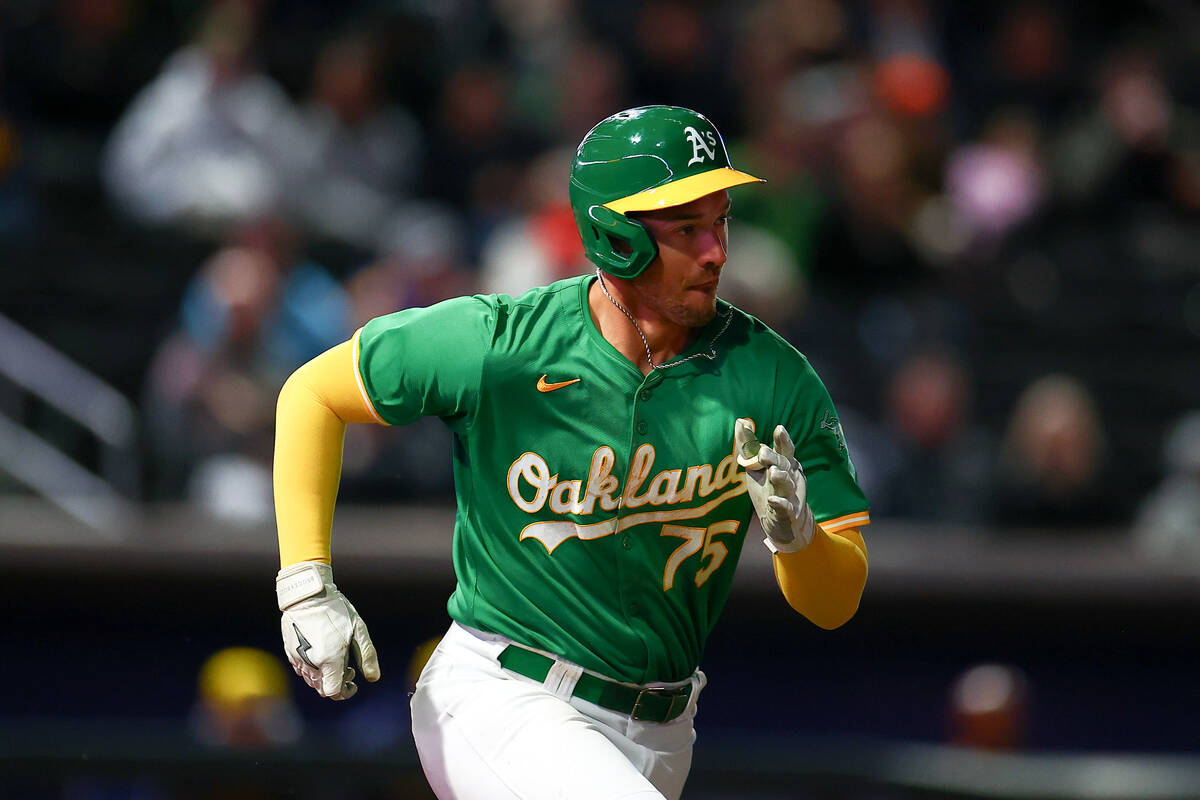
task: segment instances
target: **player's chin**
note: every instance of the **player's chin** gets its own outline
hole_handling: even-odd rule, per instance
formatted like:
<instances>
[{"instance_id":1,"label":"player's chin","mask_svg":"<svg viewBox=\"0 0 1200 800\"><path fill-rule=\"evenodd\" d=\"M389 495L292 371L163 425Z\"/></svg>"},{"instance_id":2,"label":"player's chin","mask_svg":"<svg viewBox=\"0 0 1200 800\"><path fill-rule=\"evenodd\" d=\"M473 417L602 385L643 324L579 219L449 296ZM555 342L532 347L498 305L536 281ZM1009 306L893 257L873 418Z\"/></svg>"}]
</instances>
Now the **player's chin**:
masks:
<instances>
[{"instance_id":1,"label":"player's chin","mask_svg":"<svg viewBox=\"0 0 1200 800\"><path fill-rule=\"evenodd\" d=\"M706 292L702 294L702 299L694 299L690 302L682 305L679 311L681 317L680 322L689 327L698 327L708 324L716 316L716 297L715 290L710 294Z\"/></svg>"}]
</instances>

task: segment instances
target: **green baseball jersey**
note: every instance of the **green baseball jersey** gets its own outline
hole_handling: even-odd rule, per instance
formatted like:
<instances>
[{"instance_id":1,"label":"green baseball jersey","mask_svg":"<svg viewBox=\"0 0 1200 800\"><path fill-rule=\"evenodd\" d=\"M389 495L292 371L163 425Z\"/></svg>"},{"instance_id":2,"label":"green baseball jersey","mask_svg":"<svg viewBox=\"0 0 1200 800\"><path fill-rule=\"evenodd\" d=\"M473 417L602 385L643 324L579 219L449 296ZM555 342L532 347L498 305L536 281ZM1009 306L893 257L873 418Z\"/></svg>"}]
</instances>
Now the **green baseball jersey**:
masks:
<instances>
[{"instance_id":1,"label":"green baseball jersey","mask_svg":"<svg viewBox=\"0 0 1200 800\"><path fill-rule=\"evenodd\" d=\"M587 293L594 276L580 276L512 297L501 295L462 297L373 319L355 337L360 387L381 421L403 425L422 415L438 415L453 432L457 508L452 555L458 584L447 605L451 618L563 657L611 678L636 683L682 680L696 669L709 633L724 606L753 510L733 450L734 419L749 417L761 433L786 425L808 479L808 501L818 522L831 531L864 525L869 517L829 394L804 356L759 321L724 302L681 359L696 353L703 355L645 375L601 336L588 310Z\"/></svg>"}]
</instances>

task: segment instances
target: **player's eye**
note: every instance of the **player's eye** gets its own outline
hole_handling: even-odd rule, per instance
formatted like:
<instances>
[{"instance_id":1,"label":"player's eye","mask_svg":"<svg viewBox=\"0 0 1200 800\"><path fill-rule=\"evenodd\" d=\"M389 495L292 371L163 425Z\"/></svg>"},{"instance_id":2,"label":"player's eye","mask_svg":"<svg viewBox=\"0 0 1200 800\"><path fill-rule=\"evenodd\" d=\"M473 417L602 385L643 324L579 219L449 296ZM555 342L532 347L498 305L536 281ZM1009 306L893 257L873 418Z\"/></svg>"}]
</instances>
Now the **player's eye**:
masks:
<instances>
[{"instance_id":1,"label":"player's eye","mask_svg":"<svg viewBox=\"0 0 1200 800\"><path fill-rule=\"evenodd\" d=\"M678 233L685 236L691 236L695 231L695 226L690 224L680 226L677 230Z\"/></svg>"}]
</instances>

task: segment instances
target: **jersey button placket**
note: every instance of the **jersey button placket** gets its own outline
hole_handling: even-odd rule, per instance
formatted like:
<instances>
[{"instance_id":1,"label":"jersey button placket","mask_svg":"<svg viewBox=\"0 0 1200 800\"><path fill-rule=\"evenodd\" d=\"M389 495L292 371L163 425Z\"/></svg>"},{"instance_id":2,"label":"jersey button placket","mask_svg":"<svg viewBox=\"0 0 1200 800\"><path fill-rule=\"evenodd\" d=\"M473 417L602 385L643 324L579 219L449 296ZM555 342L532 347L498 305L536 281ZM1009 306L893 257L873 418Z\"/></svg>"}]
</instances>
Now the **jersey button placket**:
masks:
<instances>
[{"instance_id":1,"label":"jersey button placket","mask_svg":"<svg viewBox=\"0 0 1200 800\"><path fill-rule=\"evenodd\" d=\"M621 574L621 591L622 603L626 617L631 620L639 618L643 612L643 604L637 599L640 589L637 584L638 569L636 565L638 561L634 538L628 531L621 535L619 546L623 552L629 554L630 558L623 561L624 567ZM651 391L644 383L632 396L632 431L630 455L640 447L638 440L647 434L649 427L645 419L639 419L643 412L645 403L653 396ZM623 506L618 511L618 517L626 512Z\"/></svg>"}]
</instances>

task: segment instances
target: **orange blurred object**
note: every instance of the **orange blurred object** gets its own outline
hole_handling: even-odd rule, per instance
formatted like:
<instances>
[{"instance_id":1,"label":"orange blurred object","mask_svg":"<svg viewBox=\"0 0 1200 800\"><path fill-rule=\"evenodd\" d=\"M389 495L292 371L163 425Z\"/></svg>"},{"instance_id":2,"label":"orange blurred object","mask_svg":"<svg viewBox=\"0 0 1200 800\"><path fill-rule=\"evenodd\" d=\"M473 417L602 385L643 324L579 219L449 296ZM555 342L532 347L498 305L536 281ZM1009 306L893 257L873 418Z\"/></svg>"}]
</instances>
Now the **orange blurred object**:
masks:
<instances>
[{"instance_id":1,"label":"orange blurred object","mask_svg":"<svg viewBox=\"0 0 1200 800\"><path fill-rule=\"evenodd\" d=\"M989 750L1016 750L1025 746L1029 696L1027 679L1019 669L1005 664L988 663L974 666L962 673L952 685L949 711L951 728L950 742L961 746Z\"/></svg>"},{"instance_id":2,"label":"orange blurred object","mask_svg":"<svg viewBox=\"0 0 1200 800\"><path fill-rule=\"evenodd\" d=\"M875 83L877 94L892 111L909 116L928 116L941 110L945 105L949 90L949 76L943 67L933 60L914 54L901 54L882 61L876 68Z\"/></svg>"}]
</instances>

